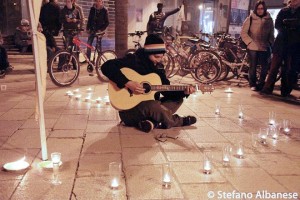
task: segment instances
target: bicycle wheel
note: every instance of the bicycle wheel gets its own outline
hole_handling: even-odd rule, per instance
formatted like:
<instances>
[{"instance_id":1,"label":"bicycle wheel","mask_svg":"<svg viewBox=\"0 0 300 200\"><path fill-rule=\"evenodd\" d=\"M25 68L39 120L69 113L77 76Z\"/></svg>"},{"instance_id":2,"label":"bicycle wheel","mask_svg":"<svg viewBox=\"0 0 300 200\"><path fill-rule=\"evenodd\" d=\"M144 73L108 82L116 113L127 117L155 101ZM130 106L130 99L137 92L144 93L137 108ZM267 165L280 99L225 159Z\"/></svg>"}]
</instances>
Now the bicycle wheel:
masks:
<instances>
[{"instance_id":1,"label":"bicycle wheel","mask_svg":"<svg viewBox=\"0 0 300 200\"><path fill-rule=\"evenodd\" d=\"M74 83L77 79L79 75L80 71L80 67L79 62L76 56L65 50L62 50L58 51L53 55L49 61L48 67L48 71L51 79L55 85L62 87L69 86Z\"/></svg>"},{"instance_id":2,"label":"bicycle wheel","mask_svg":"<svg viewBox=\"0 0 300 200\"><path fill-rule=\"evenodd\" d=\"M107 82L110 80L102 73L101 68L103 64L104 63L109 60L114 59L118 58L117 57L116 53L114 51L110 50L105 50L107 51L104 51L100 54L98 56L96 62L96 72L100 81Z\"/></svg>"},{"instance_id":3,"label":"bicycle wheel","mask_svg":"<svg viewBox=\"0 0 300 200\"><path fill-rule=\"evenodd\" d=\"M221 72L219 77L218 80L219 81L225 80L228 76L230 71L230 67L229 67L225 64L223 64L221 68Z\"/></svg>"},{"instance_id":4,"label":"bicycle wheel","mask_svg":"<svg viewBox=\"0 0 300 200\"><path fill-rule=\"evenodd\" d=\"M162 59L162 63L164 66L165 72L167 77L170 77L171 73L172 74L174 67L174 61L171 55L167 52L166 52L163 57Z\"/></svg>"},{"instance_id":5,"label":"bicycle wheel","mask_svg":"<svg viewBox=\"0 0 300 200\"><path fill-rule=\"evenodd\" d=\"M202 83L211 83L217 80L220 76L222 63L220 57L214 52L206 50L201 50L199 51L198 51L190 58L188 67L189 65L189 67L194 70L191 70L191 74L195 80L196 80Z\"/></svg>"}]
</instances>

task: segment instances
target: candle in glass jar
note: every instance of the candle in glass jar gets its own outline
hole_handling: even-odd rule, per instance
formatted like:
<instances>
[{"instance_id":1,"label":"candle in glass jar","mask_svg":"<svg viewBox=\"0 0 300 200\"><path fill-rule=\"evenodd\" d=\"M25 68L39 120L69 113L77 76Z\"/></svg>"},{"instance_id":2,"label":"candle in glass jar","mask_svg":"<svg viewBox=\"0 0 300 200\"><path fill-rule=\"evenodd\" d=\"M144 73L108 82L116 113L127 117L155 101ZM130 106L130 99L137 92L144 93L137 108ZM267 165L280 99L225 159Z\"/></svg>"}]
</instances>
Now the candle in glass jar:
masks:
<instances>
[{"instance_id":1,"label":"candle in glass jar","mask_svg":"<svg viewBox=\"0 0 300 200\"><path fill-rule=\"evenodd\" d=\"M244 157L244 153L242 148L240 146L237 151L237 157L239 158L243 158Z\"/></svg>"},{"instance_id":2,"label":"candle in glass jar","mask_svg":"<svg viewBox=\"0 0 300 200\"><path fill-rule=\"evenodd\" d=\"M204 174L210 174L211 172L211 162L209 160L205 160L207 161L204 161Z\"/></svg>"},{"instance_id":3,"label":"candle in glass jar","mask_svg":"<svg viewBox=\"0 0 300 200\"><path fill-rule=\"evenodd\" d=\"M113 178L111 182L111 188L114 189L118 188L119 186L118 179L117 178Z\"/></svg>"}]
</instances>

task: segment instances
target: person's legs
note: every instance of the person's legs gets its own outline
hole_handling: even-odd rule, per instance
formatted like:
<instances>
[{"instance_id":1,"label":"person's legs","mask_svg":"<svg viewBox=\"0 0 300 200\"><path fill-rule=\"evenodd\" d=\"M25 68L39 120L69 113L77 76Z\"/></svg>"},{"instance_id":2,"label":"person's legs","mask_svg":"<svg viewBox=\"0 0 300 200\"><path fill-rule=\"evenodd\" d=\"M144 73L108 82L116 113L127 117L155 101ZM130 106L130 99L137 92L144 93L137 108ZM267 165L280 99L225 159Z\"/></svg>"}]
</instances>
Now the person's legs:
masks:
<instances>
[{"instance_id":1,"label":"person's legs","mask_svg":"<svg viewBox=\"0 0 300 200\"><path fill-rule=\"evenodd\" d=\"M132 109L124 111L119 112L120 118L126 125L130 126L134 126L141 129L141 122L148 121L152 122L155 128L160 124L160 127L164 128L168 128L181 126L186 125L190 125L196 122L196 118L191 119L191 116L184 118L172 113L176 109L178 109L179 102L173 104L173 106L171 102L164 104L173 108L170 110L159 101L151 100L142 102L138 105ZM144 132L149 132L150 130L146 131Z\"/></svg>"},{"instance_id":2,"label":"person's legs","mask_svg":"<svg viewBox=\"0 0 300 200\"><path fill-rule=\"evenodd\" d=\"M88 44L91 46L92 46L95 36L94 34L90 34L88 38L87 43ZM89 48L87 48L87 56L90 60L91 54L91 49Z\"/></svg>"},{"instance_id":3,"label":"person's legs","mask_svg":"<svg viewBox=\"0 0 300 200\"><path fill-rule=\"evenodd\" d=\"M262 90L263 86L264 86L266 77L268 72L269 66L268 60L270 56L269 52L267 51L262 51L258 52L258 58L260 61L261 66L261 70L259 80L257 85L257 89L258 91Z\"/></svg>"},{"instance_id":4,"label":"person's legs","mask_svg":"<svg viewBox=\"0 0 300 200\"><path fill-rule=\"evenodd\" d=\"M271 62L271 64L268 76L264 86L261 92L264 93L268 94L272 94L276 80L277 75L279 71L280 66L282 66L283 56L278 53L274 53Z\"/></svg>"},{"instance_id":5,"label":"person's legs","mask_svg":"<svg viewBox=\"0 0 300 200\"><path fill-rule=\"evenodd\" d=\"M257 78L256 75L257 59L257 51L248 50L249 60L250 60L249 77L249 84L251 89L255 90Z\"/></svg>"}]
</instances>

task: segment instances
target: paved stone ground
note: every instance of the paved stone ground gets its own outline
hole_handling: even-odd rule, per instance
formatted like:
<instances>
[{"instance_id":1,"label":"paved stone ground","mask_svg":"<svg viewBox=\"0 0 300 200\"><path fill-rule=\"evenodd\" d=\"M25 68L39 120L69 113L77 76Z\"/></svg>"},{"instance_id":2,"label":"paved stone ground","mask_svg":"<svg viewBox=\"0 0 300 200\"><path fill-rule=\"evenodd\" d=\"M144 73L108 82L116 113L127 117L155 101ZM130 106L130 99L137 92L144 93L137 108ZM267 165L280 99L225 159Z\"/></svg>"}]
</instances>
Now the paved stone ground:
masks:
<instances>
[{"instance_id":1,"label":"paved stone ground","mask_svg":"<svg viewBox=\"0 0 300 200\"><path fill-rule=\"evenodd\" d=\"M0 200L11 199L109 199L209 199L207 195L216 195L211 199L217 199L223 191L228 195L241 192L248 193L248 198L234 198L238 199L254 199L257 191L296 193L300 194L300 120L299 105L277 99L261 97L254 92L250 91L246 83L242 81L242 87L238 87L236 82L217 83L215 91L211 94L201 94L191 95L177 113L184 115L196 115L198 120L194 126L161 130L157 129L150 133L146 134L132 128L119 125L119 119L116 111L109 105L92 102L77 101L66 96L66 91L79 88L83 96L87 95L85 90L91 86L93 93L93 99L107 95L106 89L107 85L98 81L97 77L90 77L84 72L80 75L80 79L70 88L59 88L53 85L48 76L48 87L44 106L47 135L48 156L52 152L62 152L62 163L59 176L62 184L58 186L51 185L52 170L44 169L39 166L41 159L40 141L38 123L34 120L35 102L35 84L32 61L23 60L22 64L13 63L15 71L4 79L0 79L0 84L6 86L6 90L0 92L0 165L20 159L25 155L31 166L28 170L17 172L0 171ZM277 122L287 119L292 120L292 130L289 136L280 133L278 140L267 137L267 145L253 142L252 135L259 133L259 127L268 127L268 114L271 110L277 113ZM118 190L110 190L109 185L109 162L122 162L122 172L121 185ZM167 162L171 163L172 184L170 189L162 189L162 165ZM212 155L212 174L206 176L203 172L203 156L204 150L210 150ZM226 144L232 146L232 153L230 166L226 167L222 166L222 147ZM242 141L245 153L244 159L235 158L237 144ZM193 79L189 77L174 77L172 83L194 83ZM158 142L154 137L162 133L178 137L178 139L167 138L166 142ZM238 120L238 107L241 103L244 107L245 120ZM215 116L215 104L221 105L221 116ZM234 93L228 94L224 92L230 83ZM294 96L299 96L299 91L293 91Z\"/></svg>"}]
</instances>

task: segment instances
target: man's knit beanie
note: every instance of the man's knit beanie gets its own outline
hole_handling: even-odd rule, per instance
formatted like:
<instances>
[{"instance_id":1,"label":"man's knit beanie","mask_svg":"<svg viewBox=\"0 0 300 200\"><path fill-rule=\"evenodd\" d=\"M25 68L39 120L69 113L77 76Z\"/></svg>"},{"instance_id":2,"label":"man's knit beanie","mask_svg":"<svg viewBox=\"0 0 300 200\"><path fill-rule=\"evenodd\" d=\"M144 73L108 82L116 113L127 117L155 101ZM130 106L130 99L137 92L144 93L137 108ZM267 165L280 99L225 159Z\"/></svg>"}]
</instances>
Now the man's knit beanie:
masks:
<instances>
[{"instance_id":1,"label":"man's knit beanie","mask_svg":"<svg viewBox=\"0 0 300 200\"><path fill-rule=\"evenodd\" d=\"M164 54L166 52L165 45L165 44L162 38L159 36L155 34L151 34L146 37L146 38L144 46L145 52L149 54Z\"/></svg>"}]
</instances>

